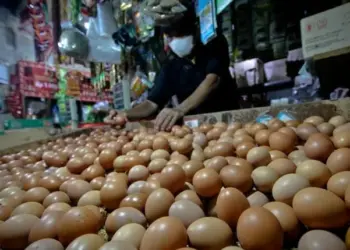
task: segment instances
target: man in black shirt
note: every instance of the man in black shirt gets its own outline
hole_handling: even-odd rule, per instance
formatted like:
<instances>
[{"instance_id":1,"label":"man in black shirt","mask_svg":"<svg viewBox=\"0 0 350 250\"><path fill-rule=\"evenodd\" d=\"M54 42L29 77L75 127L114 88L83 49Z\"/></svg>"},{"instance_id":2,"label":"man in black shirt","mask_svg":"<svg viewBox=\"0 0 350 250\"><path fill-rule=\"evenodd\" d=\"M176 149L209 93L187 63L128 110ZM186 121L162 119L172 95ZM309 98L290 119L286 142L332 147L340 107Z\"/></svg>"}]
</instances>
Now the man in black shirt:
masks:
<instances>
[{"instance_id":1,"label":"man in black shirt","mask_svg":"<svg viewBox=\"0 0 350 250\"><path fill-rule=\"evenodd\" d=\"M159 111L155 123L155 128L161 130L168 130L179 120L185 115L224 111L238 108L238 101L236 95L236 86L229 72L229 54L227 41L223 35L219 35L207 44L203 45L200 40L194 11L188 11L184 17L169 27L164 28L164 32L168 38L172 56L164 65L156 78L154 86L149 95L148 100L129 110L125 113L127 120L136 120L149 117ZM164 108L172 96L176 96L179 102L178 106L174 108Z\"/></svg>"}]
</instances>

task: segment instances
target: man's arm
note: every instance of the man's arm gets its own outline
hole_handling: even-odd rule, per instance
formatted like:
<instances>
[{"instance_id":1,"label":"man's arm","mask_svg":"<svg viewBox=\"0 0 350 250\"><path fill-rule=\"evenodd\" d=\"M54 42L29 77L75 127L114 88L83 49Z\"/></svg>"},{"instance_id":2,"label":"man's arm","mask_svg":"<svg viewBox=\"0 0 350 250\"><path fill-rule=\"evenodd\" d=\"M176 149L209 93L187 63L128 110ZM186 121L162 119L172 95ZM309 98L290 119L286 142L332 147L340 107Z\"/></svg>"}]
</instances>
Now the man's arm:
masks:
<instances>
[{"instance_id":1,"label":"man's arm","mask_svg":"<svg viewBox=\"0 0 350 250\"><path fill-rule=\"evenodd\" d=\"M126 118L131 121L136 120L138 120L150 117L151 116L157 111L158 107L158 105L151 101L147 100L143 102L134 107L129 110L128 109L125 113Z\"/></svg>"},{"instance_id":2,"label":"man's arm","mask_svg":"<svg viewBox=\"0 0 350 250\"><path fill-rule=\"evenodd\" d=\"M205 101L205 100L209 95L219 84L220 79L218 75L210 73L206 77L194 92L176 108L180 109L184 114L185 114L198 107L201 103Z\"/></svg>"}]
</instances>

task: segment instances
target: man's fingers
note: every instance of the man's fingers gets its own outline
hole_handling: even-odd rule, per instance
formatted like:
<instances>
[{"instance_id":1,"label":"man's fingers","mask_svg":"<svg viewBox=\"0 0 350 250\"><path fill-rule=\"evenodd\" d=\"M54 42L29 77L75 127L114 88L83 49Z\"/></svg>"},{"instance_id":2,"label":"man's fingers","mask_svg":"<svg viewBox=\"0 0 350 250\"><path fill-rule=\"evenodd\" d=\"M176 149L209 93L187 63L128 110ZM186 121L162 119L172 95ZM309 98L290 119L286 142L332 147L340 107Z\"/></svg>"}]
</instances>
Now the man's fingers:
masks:
<instances>
[{"instance_id":1,"label":"man's fingers","mask_svg":"<svg viewBox=\"0 0 350 250\"><path fill-rule=\"evenodd\" d=\"M166 130L168 130L169 131L176 122L177 121L179 116L177 115L179 114L176 114L173 116L172 117L166 128Z\"/></svg>"},{"instance_id":2,"label":"man's fingers","mask_svg":"<svg viewBox=\"0 0 350 250\"><path fill-rule=\"evenodd\" d=\"M161 131L165 131L171 122L173 118L173 114L170 113L164 120L162 124L160 125L160 129Z\"/></svg>"},{"instance_id":3,"label":"man's fingers","mask_svg":"<svg viewBox=\"0 0 350 250\"><path fill-rule=\"evenodd\" d=\"M159 130L161 125L167 116L167 112L164 110L160 112L156 119L155 127L158 131Z\"/></svg>"}]
</instances>

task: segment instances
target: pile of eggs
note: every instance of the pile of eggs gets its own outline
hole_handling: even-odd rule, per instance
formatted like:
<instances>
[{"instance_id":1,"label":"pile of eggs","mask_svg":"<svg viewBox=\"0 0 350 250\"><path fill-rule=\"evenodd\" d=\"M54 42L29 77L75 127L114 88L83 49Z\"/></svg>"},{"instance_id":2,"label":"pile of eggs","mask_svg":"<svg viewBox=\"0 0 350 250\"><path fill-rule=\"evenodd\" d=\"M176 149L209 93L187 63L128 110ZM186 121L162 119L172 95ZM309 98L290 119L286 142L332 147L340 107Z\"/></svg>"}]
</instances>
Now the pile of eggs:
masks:
<instances>
[{"instance_id":1,"label":"pile of eggs","mask_svg":"<svg viewBox=\"0 0 350 250\"><path fill-rule=\"evenodd\" d=\"M87 135L83 134L76 138L57 139L39 147L0 157L0 249L55 250L181 250L189 249L206 250L275 250L296 248L300 250L343 250L350 249L350 157L350 123L342 116L333 117L327 123L322 117L313 116L301 121L281 121L273 118L267 125L256 123L204 124L192 129L186 126L174 126L170 132L160 132L144 128L132 131L109 129L105 130L97 129Z\"/></svg>"}]
</instances>

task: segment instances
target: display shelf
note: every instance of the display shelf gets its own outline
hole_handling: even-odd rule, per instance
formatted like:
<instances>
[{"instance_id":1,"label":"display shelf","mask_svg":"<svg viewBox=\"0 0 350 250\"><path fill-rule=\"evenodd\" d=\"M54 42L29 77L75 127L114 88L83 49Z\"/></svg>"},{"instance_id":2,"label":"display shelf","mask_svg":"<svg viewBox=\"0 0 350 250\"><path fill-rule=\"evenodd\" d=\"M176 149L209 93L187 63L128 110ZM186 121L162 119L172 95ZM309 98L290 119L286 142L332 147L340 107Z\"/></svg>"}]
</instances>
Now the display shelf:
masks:
<instances>
[{"instance_id":1,"label":"display shelf","mask_svg":"<svg viewBox=\"0 0 350 250\"><path fill-rule=\"evenodd\" d=\"M266 93L271 91L275 91L283 89L292 88L294 85L294 81L291 79L286 79L288 80L284 80L267 82L263 84L261 84L250 86L239 88L237 90L240 95L257 94L261 94Z\"/></svg>"}]
</instances>

